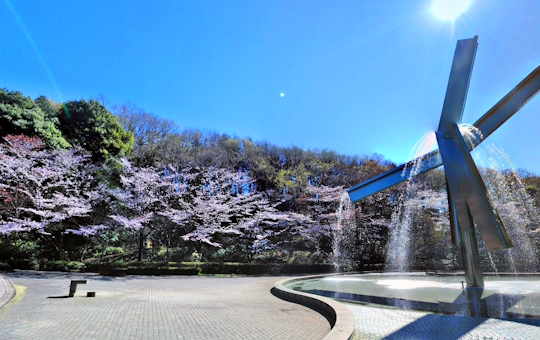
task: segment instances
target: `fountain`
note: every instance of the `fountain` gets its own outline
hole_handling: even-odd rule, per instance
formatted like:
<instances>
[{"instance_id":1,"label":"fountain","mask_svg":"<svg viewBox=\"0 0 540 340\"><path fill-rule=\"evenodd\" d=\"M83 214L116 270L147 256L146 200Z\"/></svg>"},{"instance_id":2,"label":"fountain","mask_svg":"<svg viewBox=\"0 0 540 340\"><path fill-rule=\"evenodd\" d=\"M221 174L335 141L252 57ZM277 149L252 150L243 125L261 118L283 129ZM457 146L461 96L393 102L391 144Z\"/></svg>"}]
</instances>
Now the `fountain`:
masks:
<instances>
[{"instance_id":1,"label":"fountain","mask_svg":"<svg viewBox=\"0 0 540 340\"><path fill-rule=\"evenodd\" d=\"M477 36L471 39L459 40L457 44L439 125L436 136L439 149L423 156L422 162L412 161L374 178L347 190L353 202L378 192L408 179L411 174L416 175L444 165L446 179L452 238L454 244L460 246L464 265L467 288L484 287L484 282L474 225L476 225L488 251L507 249L513 245L498 214L493 207L485 185L473 160L470 151L484 140L514 114L540 90L540 68L539 66L473 125L479 132L472 138L465 139L458 126L461 122L468 88L477 47Z\"/></svg>"},{"instance_id":2,"label":"fountain","mask_svg":"<svg viewBox=\"0 0 540 340\"><path fill-rule=\"evenodd\" d=\"M495 209L495 205L470 152L474 149L540 91L540 65L485 114L472 125L462 126L461 121L477 46L477 36L470 39L458 40L439 125L435 137L439 148L347 190L353 203L409 179L413 176L444 166L452 241L454 245L460 246L465 274L452 272L445 276L440 273L373 273L345 274L312 278L297 279L286 282L284 286L291 290L362 303L362 306L382 305L440 313L456 316L486 317L504 319L535 319L531 324L540 325L540 280L538 274L512 276L498 275L485 275L482 271L479 245L490 252L500 250L505 251L513 247L511 235L515 242L530 248L519 232L512 231L508 233ZM399 245L388 256L399 257ZM364 308L359 305L348 305L349 310ZM502 151L496 150L502 158L508 158ZM536 265L529 265L533 271L537 270ZM523 209L530 209L526 203ZM493 181L498 181L494 173ZM482 238L477 241L477 233ZM508 252L508 256L512 259L512 253Z\"/></svg>"}]
</instances>

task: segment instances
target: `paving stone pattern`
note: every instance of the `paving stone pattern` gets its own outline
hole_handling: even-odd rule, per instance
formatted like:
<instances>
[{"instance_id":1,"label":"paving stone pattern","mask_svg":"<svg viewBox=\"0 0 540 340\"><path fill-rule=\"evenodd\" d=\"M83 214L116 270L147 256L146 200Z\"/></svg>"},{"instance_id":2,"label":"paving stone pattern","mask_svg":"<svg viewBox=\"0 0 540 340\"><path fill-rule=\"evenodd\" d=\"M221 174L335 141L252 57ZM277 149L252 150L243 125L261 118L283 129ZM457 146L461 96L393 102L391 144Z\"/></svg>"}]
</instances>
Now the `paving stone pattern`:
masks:
<instances>
[{"instance_id":1,"label":"paving stone pattern","mask_svg":"<svg viewBox=\"0 0 540 340\"><path fill-rule=\"evenodd\" d=\"M87 285L79 285L74 298L62 298L68 294L70 279L80 279L82 275L67 275L63 273L17 272L8 275L14 284L28 287L22 300L9 304L0 310L0 339L215 339L322 339L330 330L329 324L324 317L308 308L281 300L271 295L270 290L281 277L144 277L110 278L98 276L84 276L89 280ZM86 291L96 291L96 298L86 298Z\"/></svg>"}]
</instances>

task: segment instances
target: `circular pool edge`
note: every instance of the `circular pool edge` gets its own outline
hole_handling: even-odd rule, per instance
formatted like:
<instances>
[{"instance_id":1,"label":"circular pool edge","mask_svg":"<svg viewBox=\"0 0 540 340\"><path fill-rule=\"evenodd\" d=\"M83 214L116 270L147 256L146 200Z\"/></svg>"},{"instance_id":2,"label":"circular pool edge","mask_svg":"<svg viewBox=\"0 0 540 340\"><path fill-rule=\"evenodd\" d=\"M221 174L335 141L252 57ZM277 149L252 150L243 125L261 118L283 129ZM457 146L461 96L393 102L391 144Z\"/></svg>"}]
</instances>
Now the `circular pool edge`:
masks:
<instances>
[{"instance_id":1,"label":"circular pool edge","mask_svg":"<svg viewBox=\"0 0 540 340\"><path fill-rule=\"evenodd\" d=\"M315 275L281 280L275 283L271 293L284 300L306 306L316 311L325 317L329 322L331 326L331 331L322 339L327 340L345 340L352 339L356 327L354 315L347 307L335 300L321 296L297 291L287 288L284 285L295 281L330 276L328 275Z\"/></svg>"}]
</instances>

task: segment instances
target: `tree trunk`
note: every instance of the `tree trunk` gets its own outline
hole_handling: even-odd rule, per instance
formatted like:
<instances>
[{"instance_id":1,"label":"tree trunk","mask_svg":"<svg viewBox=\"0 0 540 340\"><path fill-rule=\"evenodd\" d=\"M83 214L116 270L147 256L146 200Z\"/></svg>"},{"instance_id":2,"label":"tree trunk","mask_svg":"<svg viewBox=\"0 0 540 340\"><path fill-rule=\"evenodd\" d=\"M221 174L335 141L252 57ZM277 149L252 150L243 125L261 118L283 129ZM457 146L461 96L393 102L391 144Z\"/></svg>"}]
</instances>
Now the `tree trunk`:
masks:
<instances>
[{"instance_id":1,"label":"tree trunk","mask_svg":"<svg viewBox=\"0 0 540 340\"><path fill-rule=\"evenodd\" d=\"M85 247L82 254L80 261L83 262L84 260L85 255L87 251L90 240L89 236L85 245Z\"/></svg>"},{"instance_id":2,"label":"tree trunk","mask_svg":"<svg viewBox=\"0 0 540 340\"><path fill-rule=\"evenodd\" d=\"M140 262L142 261L142 257L144 248L144 235L143 231L140 231L139 233L139 237L138 254L137 261Z\"/></svg>"},{"instance_id":3,"label":"tree trunk","mask_svg":"<svg viewBox=\"0 0 540 340\"><path fill-rule=\"evenodd\" d=\"M195 241L194 244L195 249L199 257L198 260L198 262L202 262L202 255L201 251L202 247L202 243L198 242Z\"/></svg>"},{"instance_id":4,"label":"tree trunk","mask_svg":"<svg viewBox=\"0 0 540 340\"><path fill-rule=\"evenodd\" d=\"M101 264L107 248L109 244L110 236L110 230L107 230L106 233L106 239L105 244L102 251L100 255L99 262L97 263Z\"/></svg>"}]
</instances>

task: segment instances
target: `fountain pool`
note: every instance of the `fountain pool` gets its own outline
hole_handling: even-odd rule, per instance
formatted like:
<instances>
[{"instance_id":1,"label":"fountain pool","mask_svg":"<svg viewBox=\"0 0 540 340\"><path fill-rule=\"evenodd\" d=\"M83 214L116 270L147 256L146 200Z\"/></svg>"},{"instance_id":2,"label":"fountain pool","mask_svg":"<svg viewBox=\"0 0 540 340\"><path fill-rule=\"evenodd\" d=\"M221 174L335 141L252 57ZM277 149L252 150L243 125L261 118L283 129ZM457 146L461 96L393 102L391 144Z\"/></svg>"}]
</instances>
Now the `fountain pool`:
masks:
<instances>
[{"instance_id":1,"label":"fountain pool","mask_svg":"<svg viewBox=\"0 0 540 340\"><path fill-rule=\"evenodd\" d=\"M457 275L450 274L422 273L398 273L386 272L381 273L349 274L302 278L287 282L284 286L292 290L324 296L344 301L371 305L379 307L390 307L425 311L450 315L468 317L486 317L500 319L540 319L540 275L492 275L485 273L485 287L466 288L464 273Z\"/></svg>"}]
</instances>

